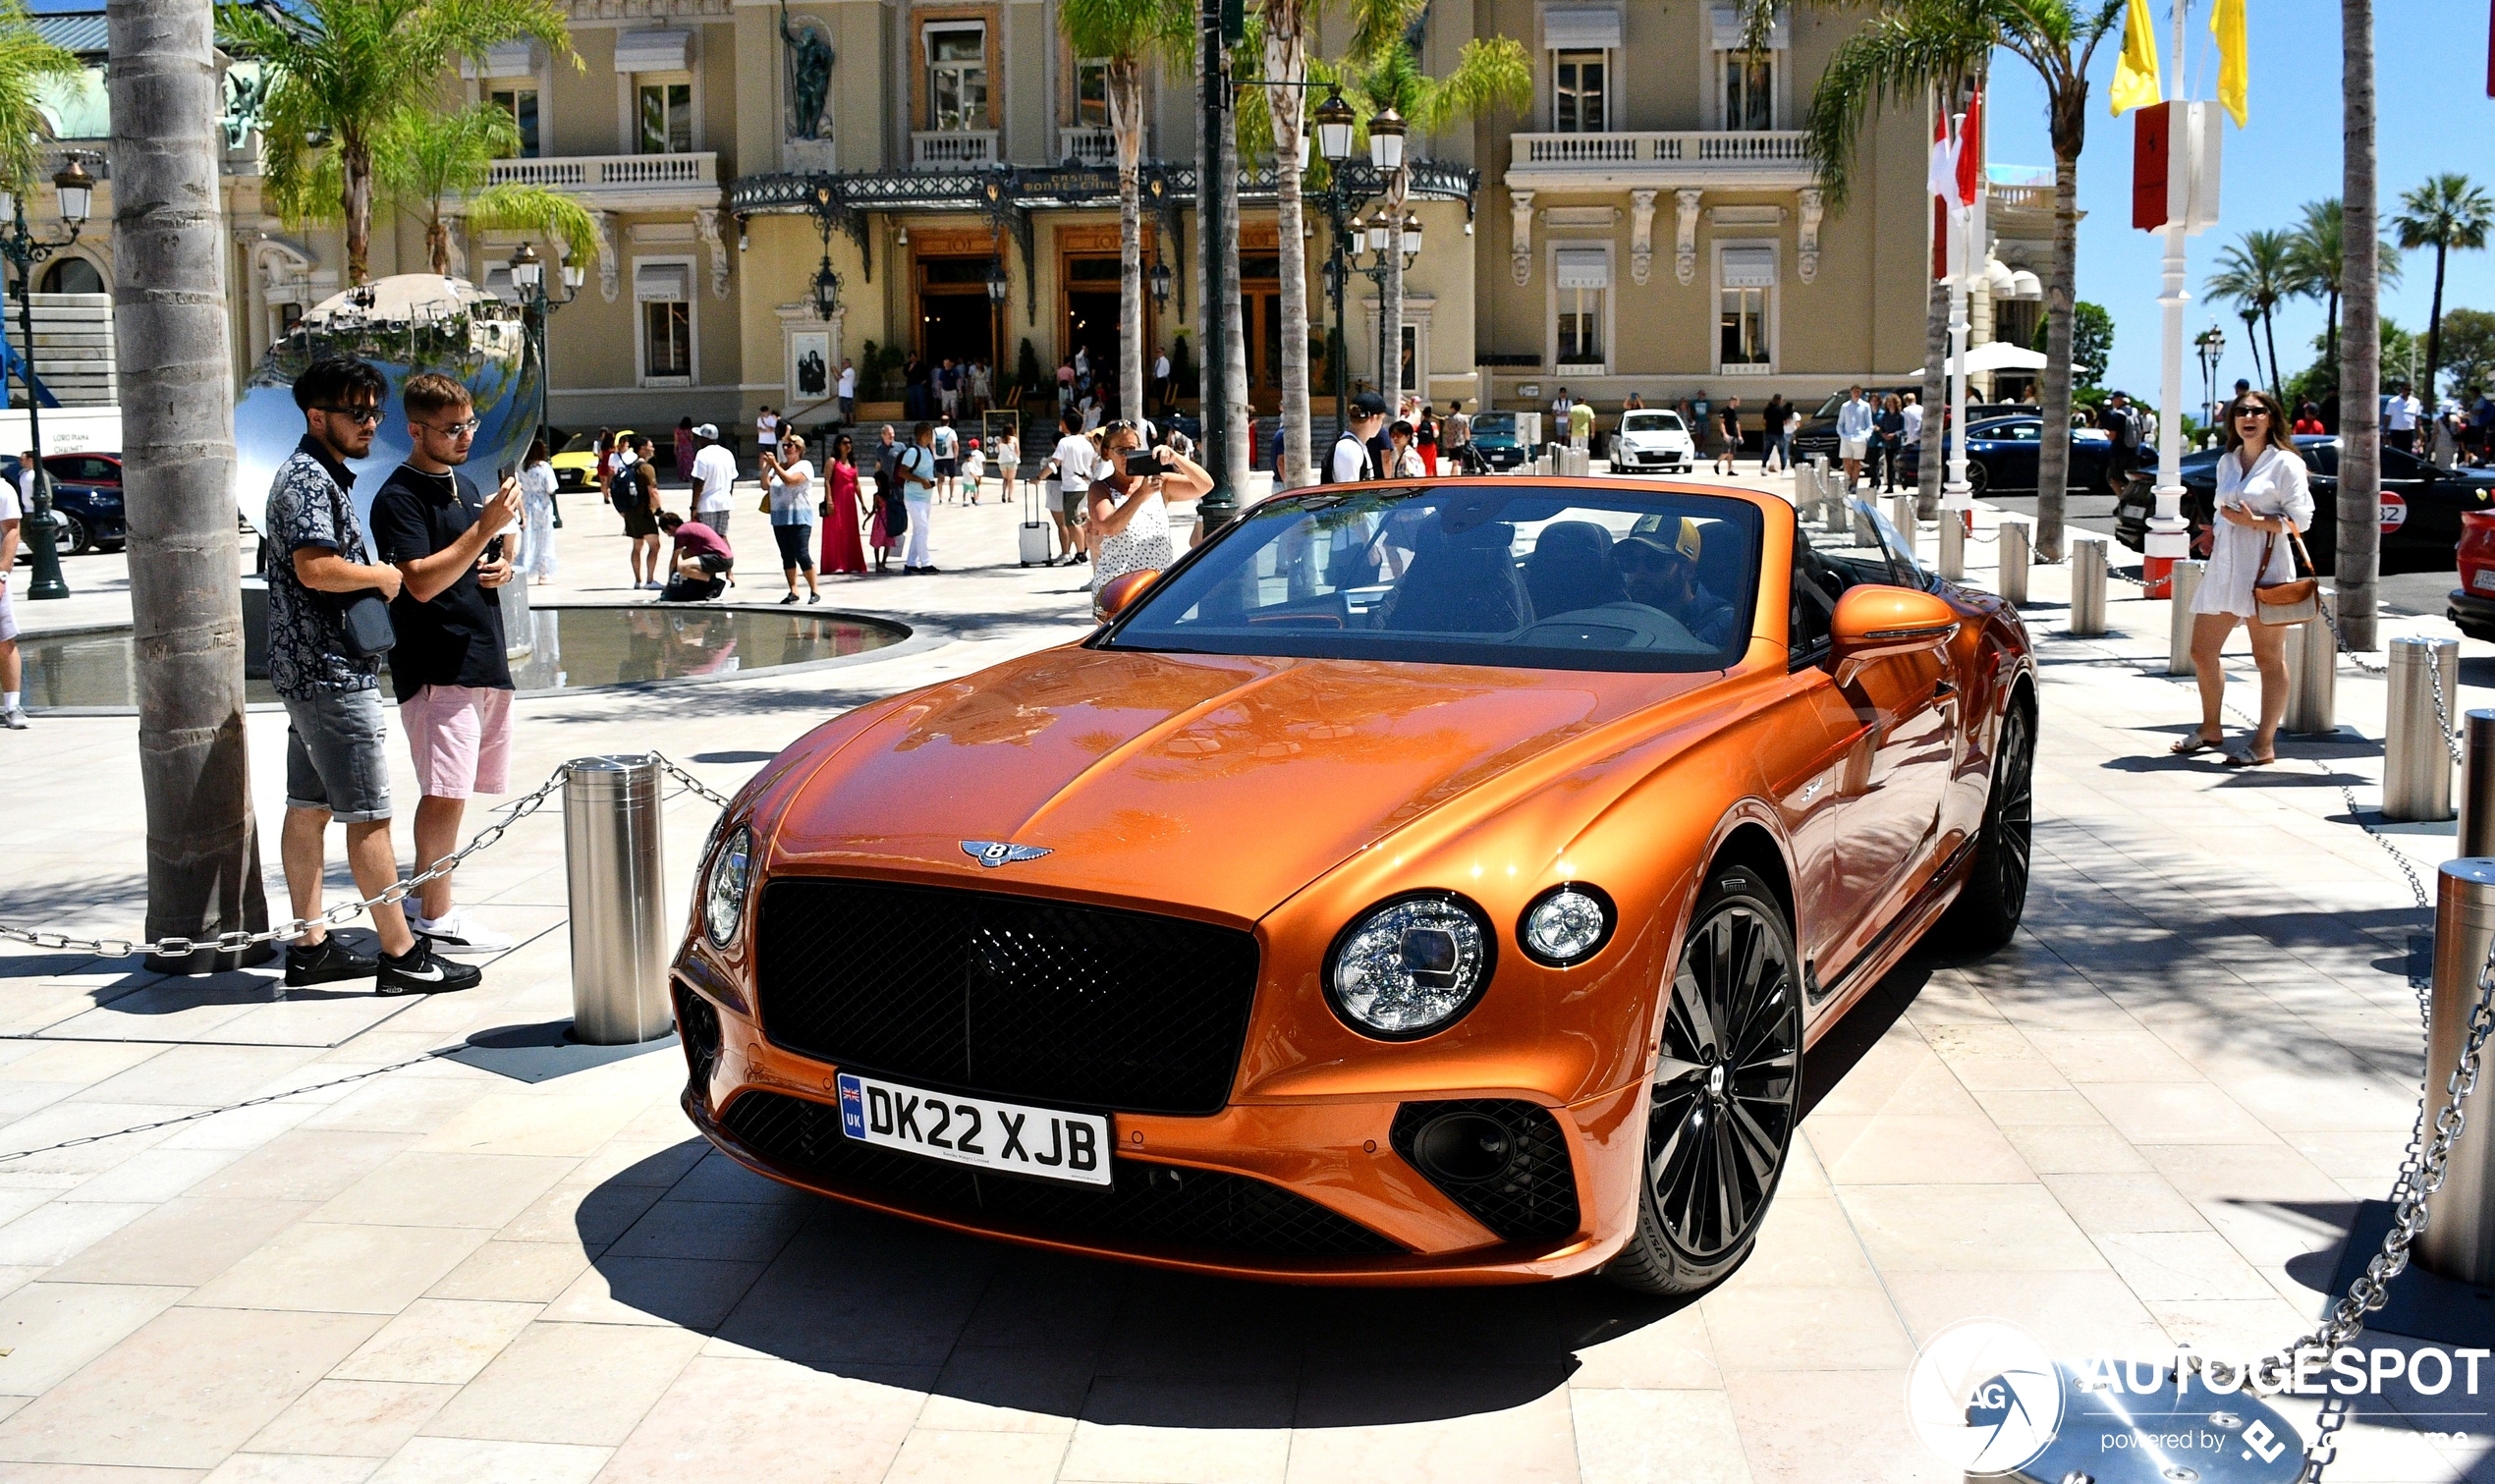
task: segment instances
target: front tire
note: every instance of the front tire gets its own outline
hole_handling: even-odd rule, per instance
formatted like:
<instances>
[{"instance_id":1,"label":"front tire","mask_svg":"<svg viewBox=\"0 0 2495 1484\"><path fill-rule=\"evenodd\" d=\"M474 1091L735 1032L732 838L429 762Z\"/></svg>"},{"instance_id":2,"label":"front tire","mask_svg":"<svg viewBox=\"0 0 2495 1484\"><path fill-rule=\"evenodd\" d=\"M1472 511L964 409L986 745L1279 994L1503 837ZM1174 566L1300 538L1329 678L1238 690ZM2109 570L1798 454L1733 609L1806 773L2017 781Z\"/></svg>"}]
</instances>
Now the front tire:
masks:
<instances>
[{"instance_id":1,"label":"front tire","mask_svg":"<svg viewBox=\"0 0 2495 1484\"><path fill-rule=\"evenodd\" d=\"M2032 835L2033 723L2024 697L2015 696L2000 722L1991 787L1968 882L1940 925L1939 941L1976 956L1994 952L2010 943L2022 918L2029 877Z\"/></svg>"},{"instance_id":2,"label":"front tire","mask_svg":"<svg viewBox=\"0 0 2495 1484\"><path fill-rule=\"evenodd\" d=\"M57 554L64 555L83 554L93 549L94 544L91 532L83 521L76 515L55 509L56 526L55 544Z\"/></svg>"},{"instance_id":3,"label":"front tire","mask_svg":"<svg viewBox=\"0 0 2495 1484\"><path fill-rule=\"evenodd\" d=\"M1785 914L1753 869L1739 865L1722 868L1702 892L1665 1001L1651 1088L1636 1231L1603 1272L1614 1282L1642 1293L1694 1294L1723 1280L1750 1250L1781 1175L1799 1116L1802 1017L1798 958Z\"/></svg>"}]
</instances>

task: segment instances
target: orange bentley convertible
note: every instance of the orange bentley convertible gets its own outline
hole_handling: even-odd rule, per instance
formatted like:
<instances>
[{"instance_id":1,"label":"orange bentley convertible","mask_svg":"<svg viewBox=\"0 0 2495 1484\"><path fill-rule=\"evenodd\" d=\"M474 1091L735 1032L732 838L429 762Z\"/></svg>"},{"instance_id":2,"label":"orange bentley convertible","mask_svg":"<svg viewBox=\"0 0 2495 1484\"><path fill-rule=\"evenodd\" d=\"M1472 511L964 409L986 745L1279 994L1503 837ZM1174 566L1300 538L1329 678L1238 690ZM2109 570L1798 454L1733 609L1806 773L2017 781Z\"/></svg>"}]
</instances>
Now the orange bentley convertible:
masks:
<instances>
[{"instance_id":1,"label":"orange bentley convertible","mask_svg":"<svg viewBox=\"0 0 2495 1484\"><path fill-rule=\"evenodd\" d=\"M2010 938L2027 888L2035 688L2024 630L2008 604L1928 577L1875 509L1857 503L1848 530L1821 533L1774 495L1645 481L1498 479L1335 486L1263 501L1172 568L1107 583L1089 637L851 711L795 742L741 792L709 844L673 986L692 1072L684 1107L718 1148L769 1177L845 1201L1006 1240L1211 1273L1318 1284L1526 1282L1598 1270L1640 1291L1686 1293L1720 1280L1750 1248L1790 1153L1809 1047L1927 932L1978 953Z\"/></svg>"}]
</instances>

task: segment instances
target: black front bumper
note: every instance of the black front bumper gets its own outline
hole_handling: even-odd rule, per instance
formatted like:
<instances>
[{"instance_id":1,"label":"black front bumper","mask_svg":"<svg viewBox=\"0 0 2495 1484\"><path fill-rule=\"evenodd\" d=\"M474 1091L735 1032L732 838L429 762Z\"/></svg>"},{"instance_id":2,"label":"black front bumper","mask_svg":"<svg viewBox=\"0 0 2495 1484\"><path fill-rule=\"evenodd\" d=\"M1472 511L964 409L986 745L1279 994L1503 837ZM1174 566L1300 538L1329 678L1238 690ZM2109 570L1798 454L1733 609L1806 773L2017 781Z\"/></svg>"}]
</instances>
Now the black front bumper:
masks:
<instances>
[{"instance_id":1,"label":"black front bumper","mask_svg":"<svg viewBox=\"0 0 2495 1484\"><path fill-rule=\"evenodd\" d=\"M2477 594L2464 588L2456 588L2447 595L2447 618L2473 637L2495 637L2495 594Z\"/></svg>"}]
</instances>

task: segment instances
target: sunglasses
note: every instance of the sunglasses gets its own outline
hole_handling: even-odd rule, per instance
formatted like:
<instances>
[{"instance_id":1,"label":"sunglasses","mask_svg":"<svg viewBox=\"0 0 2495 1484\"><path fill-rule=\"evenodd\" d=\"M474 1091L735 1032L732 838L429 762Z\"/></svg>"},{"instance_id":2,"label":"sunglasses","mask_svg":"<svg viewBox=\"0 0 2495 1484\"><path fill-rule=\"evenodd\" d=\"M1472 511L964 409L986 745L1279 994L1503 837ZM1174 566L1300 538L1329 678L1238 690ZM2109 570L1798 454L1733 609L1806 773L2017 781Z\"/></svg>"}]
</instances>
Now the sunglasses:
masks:
<instances>
[{"instance_id":1,"label":"sunglasses","mask_svg":"<svg viewBox=\"0 0 2495 1484\"><path fill-rule=\"evenodd\" d=\"M1622 567L1632 572L1667 572L1679 569L1686 560L1678 555L1658 552L1640 545L1632 545L1618 555L1617 560Z\"/></svg>"},{"instance_id":2,"label":"sunglasses","mask_svg":"<svg viewBox=\"0 0 2495 1484\"><path fill-rule=\"evenodd\" d=\"M447 425L417 424L441 435L455 440L474 434L480 426L480 419L471 417L463 421Z\"/></svg>"},{"instance_id":3,"label":"sunglasses","mask_svg":"<svg viewBox=\"0 0 2495 1484\"><path fill-rule=\"evenodd\" d=\"M2246 408L2237 410L2234 415L2239 419L2253 417L2267 419L2270 415L2267 410L2259 408Z\"/></svg>"},{"instance_id":4,"label":"sunglasses","mask_svg":"<svg viewBox=\"0 0 2495 1484\"><path fill-rule=\"evenodd\" d=\"M329 415L343 417L360 425L376 425L382 414L377 405L357 408L323 407L313 409Z\"/></svg>"}]
</instances>

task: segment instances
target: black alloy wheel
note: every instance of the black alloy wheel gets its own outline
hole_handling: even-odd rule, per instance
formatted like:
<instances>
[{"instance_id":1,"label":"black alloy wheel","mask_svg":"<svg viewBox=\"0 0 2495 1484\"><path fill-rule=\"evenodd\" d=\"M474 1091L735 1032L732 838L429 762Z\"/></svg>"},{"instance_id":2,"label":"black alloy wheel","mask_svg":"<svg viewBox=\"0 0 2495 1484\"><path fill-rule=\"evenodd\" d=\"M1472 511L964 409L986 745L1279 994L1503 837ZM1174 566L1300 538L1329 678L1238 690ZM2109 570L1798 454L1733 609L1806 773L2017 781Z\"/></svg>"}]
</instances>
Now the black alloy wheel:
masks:
<instances>
[{"instance_id":1,"label":"black alloy wheel","mask_svg":"<svg viewBox=\"0 0 2495 1484\"><path fill-rule=\"evenodd\" d=\"M1642 1292L1692 1294L1718 1282L1747 1254L1777 1185L1799 1117L1802 1021L1798 958L1783 910L1750 868L1723 868L1702 894L1665 1003L1650 1100L1636 1232L1605 1271L1615 1281Z\"/></svg>"},{"instance_id":2,"label":"black alloy wheel","mask_svg":"<svg viewBox=\"0 0 2495 1484\"><path fill-rule=\"evenodd\" d=\"M93 549L94 544L91 532L85 522L73 513L55 507L56 531L55 538L56 552L66 555L85 553Z\"/></svg>"},{"instance_id":3,"label":"black alloy wheel","mask_svg":"<svg viewBox=\"0 0 2495 1484\"><path fill-rule=\"evenodd\" d=\"M1967 477L1972 495L1981 496L1986 492L1991 477L1985 464L1970 457L1967 462Z\"/></svg>"},{"instance_id":4,"label":"black alloy wheel","mask_svg":"<svg viewBox=\"0 0 2495 1484\"><path fill-rule=\"evenodd\" d=\"M2033 721L2024 692L2014 696L1997 730L1992 782L1968 881L1940 925L1939 940L1956 948L1977 954L1993 953L2010 942L2021 920L2030 873L2033 826L2032 801Z\"/></svg>"}]
</instances>

